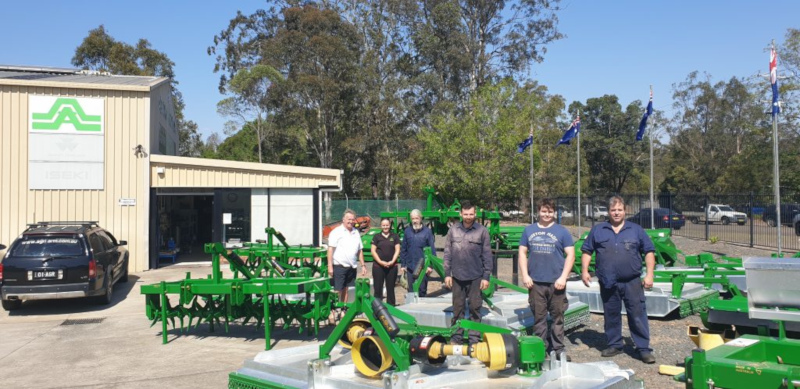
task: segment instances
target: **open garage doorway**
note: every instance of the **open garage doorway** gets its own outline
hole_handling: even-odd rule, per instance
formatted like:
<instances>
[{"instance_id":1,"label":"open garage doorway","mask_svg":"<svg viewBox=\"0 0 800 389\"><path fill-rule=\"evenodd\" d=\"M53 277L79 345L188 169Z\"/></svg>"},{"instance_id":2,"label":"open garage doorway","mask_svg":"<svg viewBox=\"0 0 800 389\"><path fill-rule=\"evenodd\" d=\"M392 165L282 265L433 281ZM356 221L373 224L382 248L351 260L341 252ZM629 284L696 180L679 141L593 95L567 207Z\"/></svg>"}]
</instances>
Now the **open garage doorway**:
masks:
<instances>
[{"instance_id":1,"label":"open garage doorway","mask_svg":"<svg viewBox=\"0 0 800 389\"><path fill-rule=\"evenodd\" d=\"M204 253L203 248L204 243L213 242L214 233L213 229L214 193L197 192L196 193L185 191L171 193L164 191L157 192L155 206L155 228L151 237L157 247L158 259L155 268L174 263L209 261L211 256Z\"/></svg>"}]
</instances>

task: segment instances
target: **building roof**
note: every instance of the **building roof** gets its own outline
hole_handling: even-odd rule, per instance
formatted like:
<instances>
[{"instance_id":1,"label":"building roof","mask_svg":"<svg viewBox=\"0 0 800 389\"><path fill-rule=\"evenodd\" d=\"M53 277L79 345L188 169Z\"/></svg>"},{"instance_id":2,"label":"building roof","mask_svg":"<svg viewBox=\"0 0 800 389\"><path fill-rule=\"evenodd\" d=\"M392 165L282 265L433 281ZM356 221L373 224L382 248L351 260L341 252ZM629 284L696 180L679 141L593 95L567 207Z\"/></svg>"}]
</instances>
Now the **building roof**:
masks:
<instances>
[{"instance_id":1,"label":"building roof","mask_svg":"<svg viewBox=\"0 0 800 389\"><path fill-rule=\"evenodd\" d=\"M170 82L166 77L113 75L109 73L76 69L44 67L0 65L0 85L37 86L50 87L116 90L148 91L165 82Z\"/></svg>"},{"instance_id":2,"label":"building roof","mask_svg":"<svg viewBox=\"0 0 800 389\"><path fill-rule=\"evenodd\" d=\"M316 188L333 191L338 191L342 189L342 171L334 169L235 161L150 154L149 156L151 169L151 187L156 188L276 188Z\"/></svg>"}]
</instances>

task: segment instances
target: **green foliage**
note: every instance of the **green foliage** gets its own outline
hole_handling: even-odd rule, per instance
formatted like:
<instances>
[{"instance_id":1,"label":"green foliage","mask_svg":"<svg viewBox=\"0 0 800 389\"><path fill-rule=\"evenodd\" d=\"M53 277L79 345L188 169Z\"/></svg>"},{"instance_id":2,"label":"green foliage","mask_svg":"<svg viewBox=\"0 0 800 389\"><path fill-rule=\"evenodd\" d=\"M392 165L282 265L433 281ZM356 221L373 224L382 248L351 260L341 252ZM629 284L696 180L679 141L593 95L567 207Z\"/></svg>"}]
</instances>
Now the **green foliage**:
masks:
<instances>
[{"instance_id":1,"label":"green foliage","mask_svg":"<svg viewBox=\"0 0 800 389\"><path fill-rule=\"evenodd\" d=\"M150 42L145 39L140 39L134 46L116 40L106 32L105 27L101 25L97 28L89 31L87 36L76 49L71 62L74 66L121 75L155 76L170 78L171 90L178 130L179 142L178 148L180 155L189 156L200 156L203 145L197 130L197 124L185 119L183 112L185 105L181 92L177 88L178 83L175 78L174 69L175 64L166 54L152 48Z\"/></svg>"},{"instance_id":2,"label":"green foliage","mask_svg":"<svg viewBox=\"0 0 800 389\"><path fill-rule=\"evenodd\" d=\"M639 101L629 104L624 113L616 95L607 95L598 98L589 98L585 104L578 102L571 103L569 110L572 116L579 111L581 116L582 157L586 162L589 170L581 170L589 176L589 188L585 193L619 193L629 189L629 179L641 176L646 164L640 162L648 159L647 142L635 142L635 133L644 108Z\"/></svg>"},{"instance_id":3,"label":"green foliage","mask_svg":"<svg viewBox=\"0 0 800 389\"><path fill-rule=\"evenodd\" d=\"M506 79L499 83L482 87L470 102L470 115L449 114L433 116L431 128L421 131L419 135L420 144L419 157L428 184L433 185L451 197L474 200L485 207L502 206L519 203L520 197L525 198L529 189L529 153L517 154L517 144L528 136L531 126L538 128L554 118L537 116L557 103L546 101L545 89L540 87L520 88L512 80ZM540 158L540 150L534 146L534 160L538 165Z\"/></svg>"}]
</instances>

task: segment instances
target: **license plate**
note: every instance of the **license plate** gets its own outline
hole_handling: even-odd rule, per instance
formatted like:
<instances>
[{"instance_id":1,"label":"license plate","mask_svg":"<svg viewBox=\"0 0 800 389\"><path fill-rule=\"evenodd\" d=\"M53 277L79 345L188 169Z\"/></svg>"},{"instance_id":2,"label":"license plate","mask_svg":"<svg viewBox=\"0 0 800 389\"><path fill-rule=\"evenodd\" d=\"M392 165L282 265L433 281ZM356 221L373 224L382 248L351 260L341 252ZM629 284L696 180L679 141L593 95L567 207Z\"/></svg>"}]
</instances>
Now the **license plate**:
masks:
<instances>
[{"instance_id":1,"label":"license plate","mask_svg":"<svg viewBox=\"0 0 800 389\"><path fill-rule=\"evenodd\" d=\"M53 279L57 278L57 271L53 270L48 270L46 271L33 271L33 279Z\"/></svg>"},{"instance_id":2,"label":"license plate","mask_svg":"<svg viewBox=\"0 0 800 389\"><path fill-rule=\"evenodd\" d=\"M678 217L674 216L676 217L671 218L676 221L679 220L679 217Z\"/></svg>"}]
</instances>

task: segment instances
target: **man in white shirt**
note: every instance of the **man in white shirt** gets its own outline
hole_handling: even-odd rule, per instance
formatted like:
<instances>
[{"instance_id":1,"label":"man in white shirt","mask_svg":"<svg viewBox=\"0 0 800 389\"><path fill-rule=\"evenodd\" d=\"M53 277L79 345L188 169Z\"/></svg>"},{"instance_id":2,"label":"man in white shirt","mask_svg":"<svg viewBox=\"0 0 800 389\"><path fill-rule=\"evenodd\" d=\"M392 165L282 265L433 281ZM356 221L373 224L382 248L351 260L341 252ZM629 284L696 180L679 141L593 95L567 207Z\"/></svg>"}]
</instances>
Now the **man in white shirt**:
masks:
<instances>
[{"instance_id":1,"label":"man in white shirt","mask_svg":"<svg viewBox=\"0 0 800 389\"><path fill-rule=\"evenodd\" d=\"M362 278L367 275L362 249L363 249L360 232L354 226L356 219L356 214L353 210L347 209L344 213L341 225L335 228L330 234L328 240L328 250L327 254L328 266L328 275L332 278L334 285L334 290L338 292L340 302L347 302L348 298L348 286L354 286L357 273L358 262L360 262L362 269ZM335 319L341 319L341 313Z\"/></svg>"}]
</instances>

